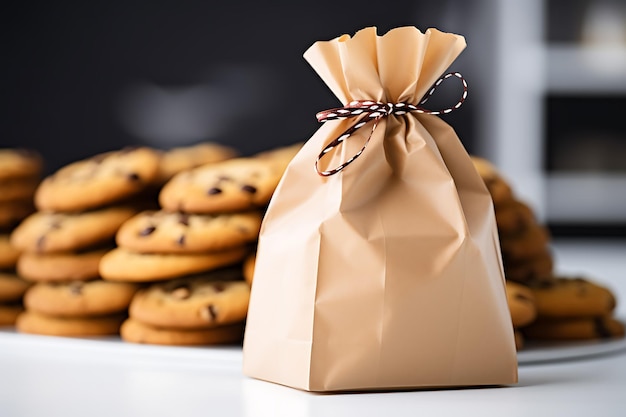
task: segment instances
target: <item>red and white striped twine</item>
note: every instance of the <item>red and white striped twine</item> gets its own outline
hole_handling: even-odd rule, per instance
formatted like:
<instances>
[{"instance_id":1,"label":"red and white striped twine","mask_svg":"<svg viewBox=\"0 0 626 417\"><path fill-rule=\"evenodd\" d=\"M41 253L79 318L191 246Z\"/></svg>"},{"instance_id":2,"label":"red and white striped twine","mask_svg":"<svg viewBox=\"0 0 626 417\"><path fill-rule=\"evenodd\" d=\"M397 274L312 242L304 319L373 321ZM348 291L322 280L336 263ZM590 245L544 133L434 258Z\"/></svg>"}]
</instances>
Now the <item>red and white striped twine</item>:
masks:
<instances>
[{"instance_id":1,"label":"red and white striped twine","mask_svg":"<svg viewBox=\"0 0 626 417\"><path fill-rule=\"evenodd\" d=\"M368 100L355 100L342 107L330 109L317 113L316 117L319 122L324 122L355 117L361 117L359 121L345 131L338 137L332 141L320 152L315 163L315 169L320 176L329 176L338 173L360 156L367 146L378 123L381 119L390 115L403 115L409 113L414 113L436 115L448 114L457 109L463 104L467 97L468 86L466 81L460 73L454 72L446 74L436 81L434 85L419 103L418 105L403 102L397 103L385 103ZM320 171L318 163L326 154L349 138L355 131L371 122L372 126L369 135L361 149L346 161L331 170ZM452 76L456 77L463 83L463 92L461 97L455 105L441 110L429 110L421 107L430 98L441 83Z\"/></svg>"}]
</instances>

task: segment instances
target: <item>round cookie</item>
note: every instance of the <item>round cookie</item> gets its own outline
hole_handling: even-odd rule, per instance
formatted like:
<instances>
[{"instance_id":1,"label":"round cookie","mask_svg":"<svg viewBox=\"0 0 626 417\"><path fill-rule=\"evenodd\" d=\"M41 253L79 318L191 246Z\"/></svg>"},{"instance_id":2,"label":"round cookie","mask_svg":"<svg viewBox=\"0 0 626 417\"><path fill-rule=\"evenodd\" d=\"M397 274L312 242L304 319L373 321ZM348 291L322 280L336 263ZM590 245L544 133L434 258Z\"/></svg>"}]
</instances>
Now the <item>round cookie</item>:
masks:
<instances>
[{"instance_id":1,"label":"round cookie","mask_svg":"<svg viewBox=\"0 0 626 417\"><path fill-rule=\"evenodd\" d=\"M159 201L163 209L170 211L180 211L192 213L207 213L243 211L265 206L269 201L282 175L282 171L272 161L255 158L236 158L214 164L210 164L177 174L164 186L159 195Z\"/></svg>"},{"instance_id":2,"label":"round cookie","mask_svg":"<svg viewBox=\"0 0 626 417\"><path fill-rule=\"evenodd\" d=\"M145 211L138 214L124 223L117 232L116 239L118 245L137 252L150 253L182 253L219 251L225 249L244 245L258 239L262 216L260 212L209 214L189 214L178 212L168 212L162 211Z\"/></svg>"},{"instance_id":3,"label":"round cookie","mask_svg":"<svg viewBox=\"0 0 626 417\"><path fill-rule=\"evenodd\" d=\"M208 329L170 329L151 326L130 318L122 324L120 331L122 340L133 343L163 345L193 346L241 343L243 339L244 329L243 323L239 323L216 327Z\"/></svg>"},{"instance_id":4,"label":"round cookie","mask_svg":"<svg viewBox=\"0 0 626 417\"><path fill-rule=\"evenodd\" d=\"M112 240L122 223L137 213L139 209L132 206L111 206L95 210L76 213L47 212L41 211L34 213L23 221L11 234L11 244L22 251L45 253L74 251L86 248Z\"/></svg>"},{"instance_id":5,"label":"round cookie","mask_svg":"<svg viewBox=\"0 0 626 417\"><path fill-rule=\"evenodd\" d=\"M0 180L4 180L9 178L38 177L41 173L43 166L43 161L41 155L37 152L31 149L5 148L0 150Z\"/></svg>"},{"instance_id":6,"label":"round cookie","mask_svg":"<svg viewBox=\"0 0 626 417\"><path fill-rule=\"evenodd\" d=\"M111 248L107 248L85 252L71 253L60 252L43 254L32 252L23 252L17 263L17 272L25 279L32 281L44 282L77 280L84 281L99 277L99 263L101 259Z\"/></svg>"},{"instance_id":7,"label":"round cookie","mask_svg":"<svg viewBox=\"0 0 626 417\"><path fill-rule=\"evenodd\" d=\"M23 306L19 303L15 303L13 304L0 304L0 326L13 326L15 323L17 318L24 310Z\"/></svg>"},{"instance_id":8,"label":"round cookie","mask_svg":"<svg viewBox=\"0 0 626 417\"><path fill-rule=\"evenodd\" d=\"M0 271L0 302L11 302L21 300L24 294L30 286L31 284L25 281L13 273Z\"/></svg>"},{"instance_id":9,"label":"round cookie","mask_svg":"<svg viewBox=\"0 0 626 417\"><path fill-rule=\"evenodd\" d=\"M160 284L155 284L139 291L133 299L129 308L130 317L143 323L154 326L187 329L207 328L242 321L246 318L250 294L250 286L244 281L215 281L213 276L204 277L184 278ZM234 271L240 279L241 271Z\"/></svg>"},{"instance_id":10,"label":"round cookie","mask_svg":"<svg viewBox=\"0 0 626 417\"><path fill-rule=\"evenodd\" d=\"M252 286L254 275L254 271L256 260L256 253L252 253L247 256L243 263L243 276L246 282L251 286Z\"/></svg>"},{"instance_id":11,"label":"round cookie","mask_svg":"<svg viewBox=\"0 0 626 417\"><path fill-rule=\"evenodd\" d=\"M211 270L241 262L248 253L248 249L244 247L239 247L217 252L185 254L142 254L118 247L105 254L100 263L99 270L101 277L107 280L117 281L140 282L160 281Z\"/></svg>"},{"instance_id":12,"label":"round cookie","mask_svg":"<svg viewBox=\"0 0 626 417\"><path fill-rule=\"evenodd\" d=\"M612 312L616 305L615 297L609 289L583 278L572 278L558 277L551 282L531 287L535 300L538 316L542 318L571 318L604 316Z\"/></svg>"},{"instance_id":13,"label":"round cookie","mask_svg":"<svg viewBox=\"0 0 626 417\"><path fill-rule=\"evenodd\" d=\"M31 199L26 200L16 200L4 202L0 202L0 230L4 229L7 230L11 229L18 225L21 221L36 211Z\"/></svg>"},{"instance_id":14,"label":"round cookie","mask_svg":"<svg viewBox=\"0 0 626 417\"><path fill-rule=\"evenodd\" d=\"M506 288L507 300L511 316L513 327L516 328L522 327L531 323L536 318L537 314L533 293L530 288L523 285L508 281L506 283Z\"/></svg>"},{"instance_id":15,"label":"round cookie","mask_svg":"<svg viewBox=\"0 0 626 417\"><path fill-rule=\"evenodd\" d=\"M522 330L527 339L540 340L582 340L615 338L624 336L624 324L610 316L604 316L600 317L593 317L544 320L538 320Z\"/></svg>"},{"instance_id":16,"label":"round cookie","mask_svg":"<svg viewBox=\"0 0 626 417\"><path fill-rule=\"evenodd\" d=\"M19 200L32 200L36 189L39 183L39 178L15 178L17 179L0 180L0 202L3 202Z\"/></svg>"},{"instance_id":17,"label":"round cookie","mask_svg":"<svg viewBox=\"0 0 626 417\"><path fill-rule=\"evenodd\" d=\"M265 151L260 152L254 155L255 158L266 159L275 164L280 171L284 172L288 165L295 156L300 150L304 145L303 141L290 145L279 147Z\"/></svg>"},{"instance_id":18,"label":"round cookie","mask_svg":"<svg viewBox=\"0 0 626 417\"><path fill-rule=\"evenodd\" d=\"M483 180L490 194L495 205L504 204L513 200L514 198L513 192L509 184L504 179L496 167L486 159L475 156L471 156L471 159L478 173Z\"/></svg>"},{"instance_id":19,"label":"round cookie","mask_svg":"<svg viewBox=\"0 0 626 417\"><path fill-rule=\"evenodd\" d=\"M140 192L156 179L159 163L159 155L155 150L144 147L126 149L98 154L90 158L70 163L44 179L35 193L35 205L39 210L60 211L83 211L110 204L124 199Z\"/></svg>"},{"instance_id":20,"label":"round cookie","mask_svg":"<svg viewBox=\"0 0 626 417\"><path fill-rule=\"evenodd\" d=\"M512 281L523 283L533 284L552 281L554 278L553 274L554 260L550 249L547 246L541 253L531 258L514 262L504 261L504 270L506 279Z\"/></svg>"},{"instance_id":21,"label":"round cookie","mask_svg":"<svg viewBox=\"0 0 626 417\"><path fill-rule=\"evenodd\" d=\"M118 314L94 317L55 317L42 314L27 310L18 316L15 325L18 332L24 333L55 336L82 337L112 335L119 334L119 329L126 316L125 314Z\"/></svg>"},{"instance_id":22,"label":"round cookie","mask_svg":"<svg viewBox=\"0 0 626 417\"><path fill-rule=\"evenodd\" d=\"M537 223L533 212L528 205L518 200L512 200L508 202L495 207L495 214L498 231L500 236L507 235L514 235L519 233Z\"/></svg>"},{"instance_id":23,"label":"round cookie","mask_svg":"<svg viewBox=\"0 0 626 417\"><path fill-rule=\"evenodd\" d=\"M10 234L0 234L0 270L5 269L13 269L17 263L20 254L22 252L10 244Z\"/></svg>"},{"instance_id":24,"label":"round cookie","mask_svg":"<svg viewBox=\"0 0 626 417\"><path fill-rule=\"evenodd\" d=\"M500 236L501 249L504 262L513 262L530 259L544 252L548 246L550 238L548 230L540 225L536 224L527 228L520 234L512 236Z\"/></svg>"},{"instance_id":25,"label":"round cookie","mask_svg":"<svg viewBox=\"0 0 626 417\"><path fill-rule=\"evenodd\" d=\"M24 297L23 302L28 311L33 311L47 315L60 317L73 316L85 316L103 315L121 312L127 310L132 298L139 288L136 284L117 282L108 282L99 279L85 282L81 281L75 281L59 283L38 283L29 288Z\"/></svg>"},{"instance_id":26,"label":"round cookie","mask_svg":"<svg viewBox=\"0 0 626 417\"><path fill-rule=\"evenodd\" d=\"M233 148L221 144L206 142L188 146L172 148L162 152L160 159L156 182L160 184L164 184L175 175L182 171L188 170L205 164L214 163L233 158L238 155L237 151Z\"/></svg>"}]
</instances>

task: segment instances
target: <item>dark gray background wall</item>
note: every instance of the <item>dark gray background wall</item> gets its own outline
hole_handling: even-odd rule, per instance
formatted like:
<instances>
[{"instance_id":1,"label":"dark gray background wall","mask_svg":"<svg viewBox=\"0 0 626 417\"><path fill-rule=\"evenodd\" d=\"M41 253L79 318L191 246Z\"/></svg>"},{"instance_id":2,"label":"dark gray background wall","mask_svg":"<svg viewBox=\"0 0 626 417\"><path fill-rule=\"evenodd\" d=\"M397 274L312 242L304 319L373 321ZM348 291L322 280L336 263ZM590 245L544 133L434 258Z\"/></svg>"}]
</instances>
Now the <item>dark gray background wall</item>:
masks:
<instances>
[{"instance_id":1,"label":"dark gray background wall","mask_svg":"<svg viewBox=\"0 0 626 417\"><path fill-rule=\"evenodd\" d=\"M274 2L242 1L219 2L201 1L142 1L115 2L68 1L60 2L17 2L1 12L0 35L2 58L0 69L0 147L17 146L35 148L43 154L50 172L71 161L123 146L145 144L161 148L190 144L202 140L210 140L234 146L244 155L275 146L306 140L317 128L315 112L340 104L301 56L315 40L325 40L369 26L378 26L379 35L396 26L412 25L424 30L429 27L467 35L469 48L474 48L459 17L470 8L447 1ZM471 118L473 108L471 98L460 112L448 118L470 150L474 139ZM462 70L467 50L453 69ZM278 122L274 115L279 110L283 115ZM466 74L471 88L472 74Z\"/></svg>"}]
</instances>

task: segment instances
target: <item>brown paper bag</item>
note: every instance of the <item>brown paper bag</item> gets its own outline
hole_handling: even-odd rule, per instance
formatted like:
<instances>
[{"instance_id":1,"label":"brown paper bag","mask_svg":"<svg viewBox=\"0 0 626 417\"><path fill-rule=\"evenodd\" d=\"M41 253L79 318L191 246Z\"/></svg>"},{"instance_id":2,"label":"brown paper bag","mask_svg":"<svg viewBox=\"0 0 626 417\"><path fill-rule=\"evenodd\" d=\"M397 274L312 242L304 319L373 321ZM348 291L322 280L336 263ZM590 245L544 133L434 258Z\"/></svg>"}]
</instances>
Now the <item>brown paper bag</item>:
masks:
<instances>
[{"instance_id":1,"label":"brown paper bag","mask_svg":"<svg viewBox=\"0 0 626 417\"><path fill-rule=\"evenodd\" d=\"M437 116L412 112L383 117L371 133L371 122L322 156L320 171L330 170L357 155L370 131L372 136L364 152L337 174L320 177L313 166L321 150L360 120L352 118L324 123L288 166L269 206L261 230L243 350L245 375L309 391L375 390L511 384L517 382L517 364L513 333L506 297L498 237L491 198L454 131ZM343 104L355 100L372 100L387 103L418 103L466 45L462 37L430 29L424 33L412 27L401 27L377 37L375 27L312 46L304 56Z\"/></svg>"}]
</instances>

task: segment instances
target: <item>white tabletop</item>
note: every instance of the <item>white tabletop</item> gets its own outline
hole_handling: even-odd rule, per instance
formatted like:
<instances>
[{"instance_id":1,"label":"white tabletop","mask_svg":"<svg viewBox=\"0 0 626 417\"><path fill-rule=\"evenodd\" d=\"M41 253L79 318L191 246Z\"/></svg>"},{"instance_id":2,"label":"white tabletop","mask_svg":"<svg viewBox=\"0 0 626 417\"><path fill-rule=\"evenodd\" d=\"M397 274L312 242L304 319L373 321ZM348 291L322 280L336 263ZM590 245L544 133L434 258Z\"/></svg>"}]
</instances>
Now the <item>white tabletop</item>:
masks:
<instances>
[{"instance_id":1,"label":"white tabletop","mask_svg":"<svg viewBox=\"0 0 626 417\"><path fill-rule=\"evenodd\" d=\"M346 394L312 394L244 377L241 372L241 350L237 348L188 348L135 345L121 342L115 338L93 340L24 335L3 329L0 333L0 417L145 416L275 416L452 416L557 416L626 416L626 342L622 341L585 348L569 347L572 358L559 361L552 360L529 363L530 359L540 359L547 350L539 349L520 357L519 384L509 387ZM566 273L580 273L610 286L618 296L618 315L626 318L626 283L623 268L626 264L626 242L554 242L557 270ZM609 353L589 355L603 350Z\"/></svg>"}]
</instances>

